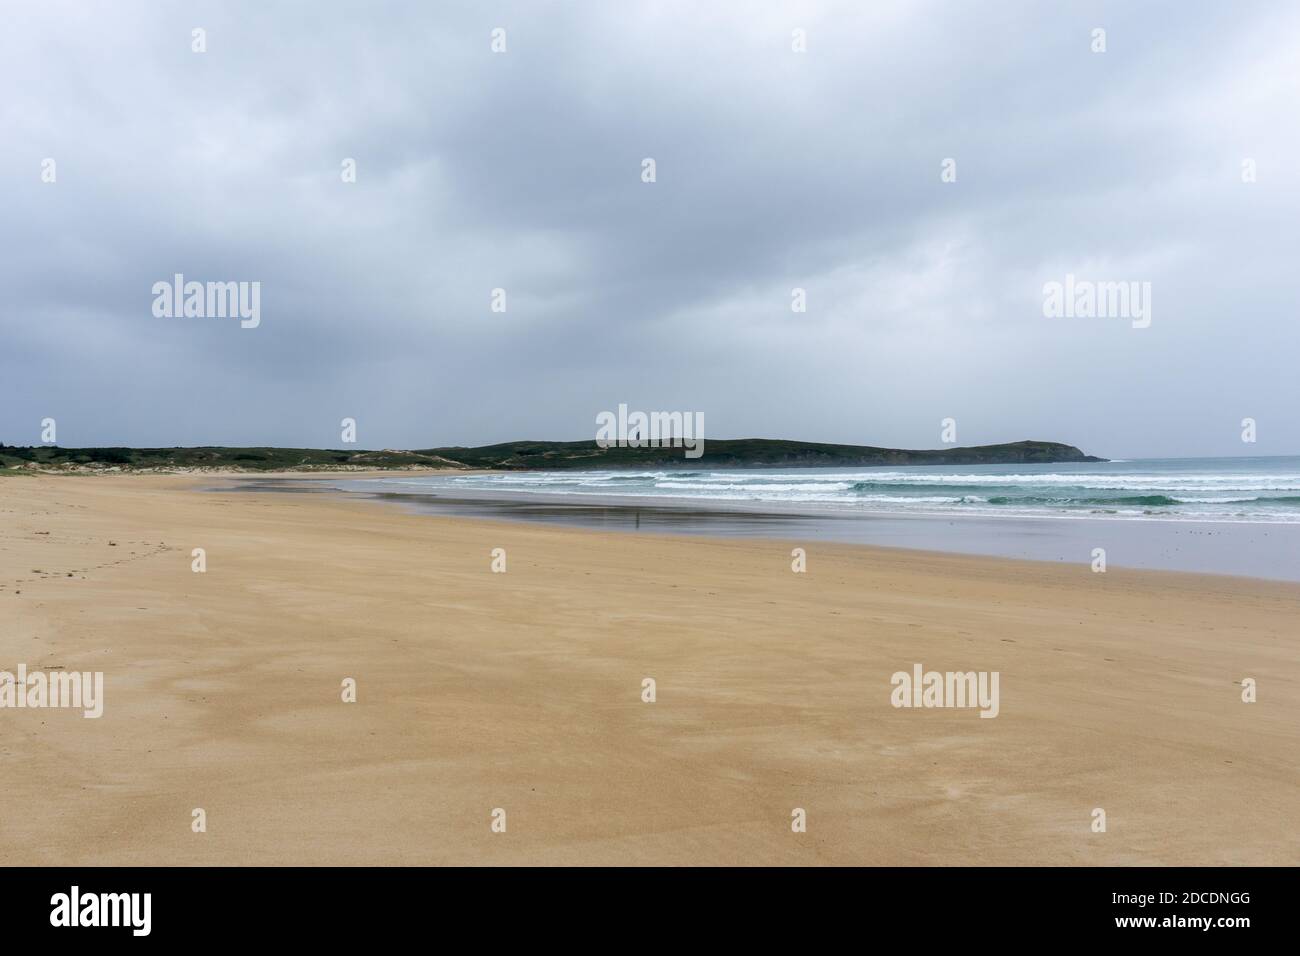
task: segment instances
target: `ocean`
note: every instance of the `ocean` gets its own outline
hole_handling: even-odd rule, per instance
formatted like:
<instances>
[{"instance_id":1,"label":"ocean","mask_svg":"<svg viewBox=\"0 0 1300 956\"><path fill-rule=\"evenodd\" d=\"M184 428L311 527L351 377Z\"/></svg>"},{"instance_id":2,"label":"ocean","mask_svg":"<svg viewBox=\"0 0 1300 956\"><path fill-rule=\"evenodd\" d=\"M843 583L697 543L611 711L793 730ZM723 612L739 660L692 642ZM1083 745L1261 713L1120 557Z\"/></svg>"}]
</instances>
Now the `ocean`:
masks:
<instances>
[{"instance_id":1,"label":"ocean","mask_svg":"<svg viewBox=\"0 0 1300 956\"><path fill-rule=\"evenodd\" d=\"M1117 461L1075 464L798 469L606 471L553 471L424 475L377 479L386 487L428 494L481 494L534 495L613 499L638 498L672 504L725 504L887 514L906 514L1085 518L1100 517L1151 520L1300 523L1300 457L1263 457Z\"/></svg>"}]
</instances>

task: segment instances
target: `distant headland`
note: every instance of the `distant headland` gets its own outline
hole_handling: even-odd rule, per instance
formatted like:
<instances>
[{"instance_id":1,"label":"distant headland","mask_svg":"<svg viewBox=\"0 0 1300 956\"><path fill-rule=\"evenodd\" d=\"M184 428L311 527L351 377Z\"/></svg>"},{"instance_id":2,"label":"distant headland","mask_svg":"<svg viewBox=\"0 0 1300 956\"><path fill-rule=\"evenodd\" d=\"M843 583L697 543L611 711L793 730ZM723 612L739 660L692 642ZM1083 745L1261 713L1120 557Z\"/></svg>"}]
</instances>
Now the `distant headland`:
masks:
<instances>
[{"instance_id":1,"label":"distant headland","mask_svg":"<svg viewBox=\"0 0 1300 956\"><path fill-rule=\"evenodd\" d=\"M915 450L770 439L709 439L701 457L685 460L679 447L600 447L592 441L520 441L475 447L447 447L418 450L355 450L259 447L65 448L55 445L11 447L0 443L0 468L24 470L87 471L181 470L310 471L451 469L540 470L652 468L772 468L1027 464L1106 461L1064 443L1030 440L991 445Z\"/></svg>"}]
</instances>

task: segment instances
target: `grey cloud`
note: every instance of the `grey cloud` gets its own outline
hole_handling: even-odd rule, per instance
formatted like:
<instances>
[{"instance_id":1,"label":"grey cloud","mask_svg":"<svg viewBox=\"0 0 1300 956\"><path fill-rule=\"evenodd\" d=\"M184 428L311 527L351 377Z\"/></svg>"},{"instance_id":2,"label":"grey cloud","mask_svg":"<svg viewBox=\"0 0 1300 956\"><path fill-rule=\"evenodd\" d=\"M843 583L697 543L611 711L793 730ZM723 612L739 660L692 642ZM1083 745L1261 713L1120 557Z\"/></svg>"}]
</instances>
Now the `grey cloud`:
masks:
<instances>
[{"instance_id":1,"label":"grey cloud","mask_svg":"<svg viewBox=\"0 0 1300 956\"><path fill-rule=\"evenodd\" d=\"M63 444L337 444L339 417L356 416L363 446L414 446L592 435L595 413L618 405L703 410L711 433L934 447L941 417L956 416L962 442L1055 438L1115 457L1241 453L1237 424L1247 414L1261 421L1258 454L1298 451L1295 374L1297 285L1290 240L1300 207L1293 54L1300 13L1279 5L1093 4L598 4L556 4L17 3L0 39L0 278L6 293L0 305L0 441L35 442L41 417L57 416ZM1153 327L1135 331L1121 320L1048 320L1041 313L1041 285L1066 273L1154 283ZM263 326L152 317L150 285L173 275L263 282ZM505 26L510 53L491 55L488 32ZM790 313L791 287L808 289L810 312ZM488 312L489 291L507 288L509 312ZM808 29L809 53L789 52L793 27ZM1092 55L1088 32L1105 26L1109 51ZM208 29L208 53L190 53L192 27ZM58 184L39 182L39 162L57 159ZM1240 183L1242 158L1259 162L1259 183ZM939 183L940 161L957 159L958 183ZM343 157L357 159L358 183L339 182ZM658 183L639 182L644 156L658 161Z\"/></svg>"}]
</instances>

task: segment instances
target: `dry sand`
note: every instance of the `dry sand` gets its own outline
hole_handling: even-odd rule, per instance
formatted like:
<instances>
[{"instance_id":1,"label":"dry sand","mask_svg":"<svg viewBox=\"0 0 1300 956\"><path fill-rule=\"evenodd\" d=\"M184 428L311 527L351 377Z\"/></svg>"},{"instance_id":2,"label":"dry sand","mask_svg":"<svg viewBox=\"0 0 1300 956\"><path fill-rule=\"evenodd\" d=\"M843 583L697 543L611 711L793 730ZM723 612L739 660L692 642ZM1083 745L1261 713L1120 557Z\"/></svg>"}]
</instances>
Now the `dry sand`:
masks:
<instances>
[{"instance_id":1,"label":"dry sand","mask_svg":"<svg viewBox=\"0 0 1300 956\"><path fill-rule=\"evenodd\" d=\"M389 505L310 494L199 493L212 478L46 476L0 478L0 667L105 671L105 715L96 721L69 710L0 709L0 862L8 864L1296 864L1300 859L1300 585L1059 565L808 543L808 573L790 572L790 543L640 536L411 515ZM981 720L974 710L893 709L889 676L917 662L929 669L1000 671L1001 715ZM506 548L508 573L490 572L490 551ZM1242 678L1258 680L1258 703L1241 702ZM358 703L341 702L343 678L356 678ZM807 810L807 833L790 832L794 807ZM207 573L190 571L194 547L206 548ZM657 702L641 702L642 678L657 680ZM1090 831L1094 807L1106 809L1108 832ZM507 832L490 831L495 807L507 810ZM208 832L191 832L191 810L202 807Z\"/></svg>"}]
</instances>

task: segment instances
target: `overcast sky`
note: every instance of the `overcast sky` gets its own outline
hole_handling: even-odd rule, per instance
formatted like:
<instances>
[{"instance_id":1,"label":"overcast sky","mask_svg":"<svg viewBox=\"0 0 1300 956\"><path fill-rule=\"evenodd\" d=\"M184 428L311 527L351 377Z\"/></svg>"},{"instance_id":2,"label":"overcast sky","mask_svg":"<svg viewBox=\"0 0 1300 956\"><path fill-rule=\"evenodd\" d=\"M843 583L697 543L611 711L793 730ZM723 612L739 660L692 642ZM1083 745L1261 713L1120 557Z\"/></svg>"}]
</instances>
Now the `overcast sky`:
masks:
<instances>
[{"instance_id":1,"label":"overcast sky","mask_svg":"<svg viewBox=\"0 0 1300 956\"><path fill-rule=\"evenodd\" d=\"M43 417L56 418L60 445L340 445L340 419L356 418L360 448L594 438L596 413L617 407L704 412L707 437L770 437L937 448L942 418L956 418L959 444L1052 438L1107 457L1300 454L1300 5L1279 3L649 2L67 2L16 0L4 6L0 45L0 442L37 444ZM153 283L185 279L261 282L261 323L153 316ZM1151 326L1137 329L1127 318L1045 318L1043 283L1079 279L1151 282ZM1258 420L1258 443L1240 442L1242 418ZM490 311L492 289L505 288L507 312ZM794 287L807 289L807 312L791 311ZM194 28L206 30L206 53L192 52ZM644 158L655 159L657 182L642 182ZM343 159L356 159L356 183L342 180ZM496 27L505 29L506 53L490 49ZM806 31L806 53L792 51L793 30ZM956 160L956 182L940 179L946 158ZM55 159L55 182L42 182L43 160ZM1253 160L1257 182L1243 182L1243 161Z\"/></svg>"}]
</instances>

